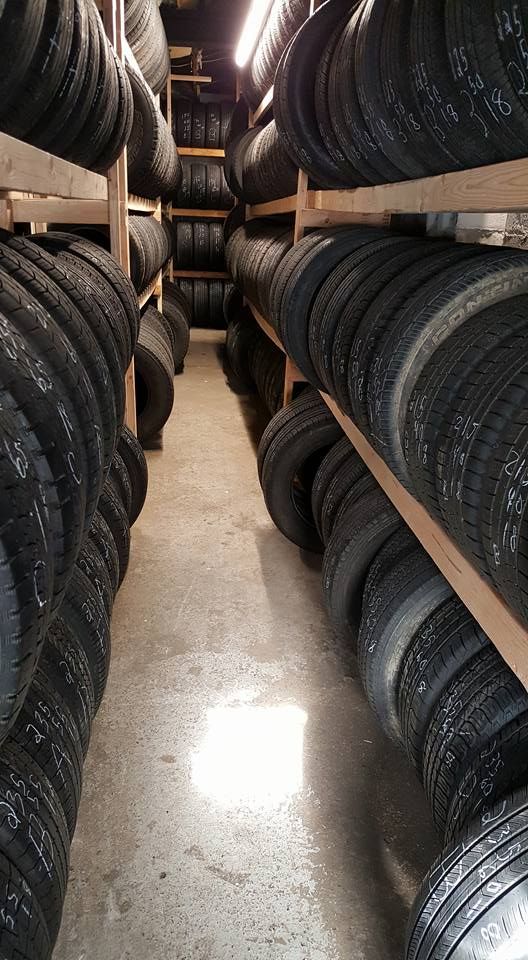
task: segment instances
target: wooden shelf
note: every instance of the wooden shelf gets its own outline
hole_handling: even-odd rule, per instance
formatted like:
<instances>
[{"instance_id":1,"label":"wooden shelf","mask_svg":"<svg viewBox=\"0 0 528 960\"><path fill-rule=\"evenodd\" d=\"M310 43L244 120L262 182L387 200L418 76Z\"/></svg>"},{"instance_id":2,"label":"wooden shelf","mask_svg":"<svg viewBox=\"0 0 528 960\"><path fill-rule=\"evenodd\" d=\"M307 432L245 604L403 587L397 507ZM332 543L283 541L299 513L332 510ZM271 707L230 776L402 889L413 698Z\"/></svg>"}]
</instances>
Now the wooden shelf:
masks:
<instances>
[{"instance_id":1,"label":"wooden shelf","mask_svg":"<svg viewBox=\"0 0 528 960\"><path fill-rule=\"evenodd\" d=\"M175 216L187 218L203 219L212 218L225 219L228 215L230 211L225 210L202 210L194 208L177 208L173 206L172 209L172 216L175 217Z\"/></svg>"},{"instance_id":2,"label":"wooden shelf","mask_svg":"<svg viewBox=\"0 0 528 960\"><path fill-rule=\"evenodd\" d=\"M76 199L34 197L34 198L11 199L13 219L15 223L33 222L46 223L51 222L62 223L109 224L109 205L107 200L74 200Z\"/></svg>"},{"instance_id":3,"label":"wooden shelf","mask_svg":"<svg viewBox=\"0 0 528 960\"><path fill-rule=\"evenodd\" d=\"M528 211L528 159L523 159L417 180L349 190L325 191L308 191L306 205L300 213L303 226L329 226L347 222L347 215L358 217L382 216L398 213L431 213L454 212L479 213L500 213ZM249 218L296 212L296 195L281 199L249 207Z\"/></svg>"},{"instance_id":4,"label":"wooden shelf","mask_svg":"<svg viewBox=\"0 0 528 960\"><path fill-rule=\"evenodd\" d=\"M173 269L173 277L183 279L207 279L230 280L230 274L226 272L216 271L183 270Z\"/></svg>"},{"instance_id":5,"label":"wooden shelf","mask_svg":"<svg viewBox=\"0 0 528 960\"><path fill-rule=\"evenodd\" d=\"M320 393L323 399L377 481L445 578L524 685L528 690L528 628L522 624L496 591L483 580L477 571L456 546L444 530L400 483L354 423L343 414L333 399L325 393ZM269 323L252 304L248 303L259 325L277 346L284 349L276 333Z\"/></svg>"},{"instance_id":6,"label":"wooden shelf","mask_svg":"<svg viewBox=\"0 0 528 960\"><path fill-rule=\"evenodd\" d=\"M181 147L176 147L180 156L193 157L215 158L224 159L225 157L225 149L205 148Z\"/></svg>"},{"instance_id":7,"label":"wooden shelf","mask_svg":"<svg viewBox=\"0 0 528 960\"><path fill-rule=\"evenodd\" d=\"M158 210L159 204L159 200L153 200L136 196L129 193L128 198L128 209L133 212L154 213Z\"/></svg>"},{"instance_id":8,"label":"wooden shelf","mask_svg":"<svg viewBox=\"0 0 528 960\"><path fill-rule=\"evenodd\" d=\"M0 132L0 191L17 191L33 194L79 200L108 201L108 182L106 177L92 172Z\"/></svg>"},{"instance_id":9,"label":"wooden shelf","mask_svg":"<svg viewBox=\"0 0 528 960\"><path fill-rule=\"evenodd\" d=\"M272 107L273 103L274 88L272 87L267 92L258 107L251 115L251 125L255 126L261 117Z\"/></svg>"},{"instance_id":10,"label":"wooden shelf","mask_svg":"<svg viewBox=\"0 0 528 960\"><path fill-rule=\"evenodd\" d=\"M195 74L196 75L176 74L170 74L170 80L176 82L188 82L201 84L206 83L212 83L214 79L210 76Z\"/></svg>"}]
</instances>

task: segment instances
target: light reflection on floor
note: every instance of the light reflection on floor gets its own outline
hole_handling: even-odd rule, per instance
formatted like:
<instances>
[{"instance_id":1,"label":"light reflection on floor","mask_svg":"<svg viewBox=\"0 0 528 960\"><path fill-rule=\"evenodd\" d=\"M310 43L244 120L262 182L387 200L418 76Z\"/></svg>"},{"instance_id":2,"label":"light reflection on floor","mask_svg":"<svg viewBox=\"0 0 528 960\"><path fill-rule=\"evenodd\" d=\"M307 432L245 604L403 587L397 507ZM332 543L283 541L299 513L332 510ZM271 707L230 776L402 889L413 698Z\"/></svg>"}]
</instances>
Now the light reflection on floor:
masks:
<instances>
[{"instance_id":1,"label":"light reflection on floor","mask_svg":"<svg viewBox=\"0 0 528 960\"><path fill-rule=\"evenodd\" d=\"M206 795L225 806L233 808L244 807L267 810L277 808L301 791L303 783L303 741L307 714L298 706L288 704L268 707L246 705L214 707L207 711L207 731L201 747L192 757L192 782Z\"/></svg>"}]
</instances>

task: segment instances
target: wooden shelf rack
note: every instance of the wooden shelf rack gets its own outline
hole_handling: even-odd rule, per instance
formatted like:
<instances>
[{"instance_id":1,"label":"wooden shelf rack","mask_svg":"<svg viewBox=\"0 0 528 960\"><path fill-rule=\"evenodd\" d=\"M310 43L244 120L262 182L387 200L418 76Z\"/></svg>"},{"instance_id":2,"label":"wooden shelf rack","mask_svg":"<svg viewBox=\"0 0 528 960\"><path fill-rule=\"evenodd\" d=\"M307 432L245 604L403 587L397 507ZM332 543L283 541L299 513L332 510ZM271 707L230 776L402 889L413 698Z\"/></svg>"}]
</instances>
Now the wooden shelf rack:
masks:
<instances>
[{"instance_id":1,"label":"wooden shelf rack","mask_svg":"<svg viewBox=\"0 0 528 960\"><path fill-rule=\"evenodd\" d=\"M177 147L180 156L203 158L212 158L225 159L225 149L209 148L183 147Z\"/></svg>"}]
</instances>

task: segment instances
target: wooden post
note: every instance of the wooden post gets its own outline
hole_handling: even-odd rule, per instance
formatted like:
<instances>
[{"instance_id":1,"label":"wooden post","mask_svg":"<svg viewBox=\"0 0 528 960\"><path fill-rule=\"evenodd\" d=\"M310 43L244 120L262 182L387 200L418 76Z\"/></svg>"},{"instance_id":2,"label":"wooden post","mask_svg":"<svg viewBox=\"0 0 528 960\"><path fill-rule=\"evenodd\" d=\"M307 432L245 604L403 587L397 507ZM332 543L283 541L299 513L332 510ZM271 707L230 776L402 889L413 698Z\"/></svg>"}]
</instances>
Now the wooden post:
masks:
<instances>
[{"instance_id":1,"label":"wooden post","mask_svg":"<svg viewBox=\"0 0 528 960\"><path fill-rule=\"evenodd\" d=\"M4 198L0 196L0 226L4 229L12 231L13 229L13 212L11 200L8 198Z\"/></svg>"},{"instance_id":2,"label":"wooden post","mask_svg":"<svg viewBox=\"0 0 528 960\"><path fill-rule=\"evenodd\" d=\"M130 276L130 260L128 214L128 181L126 147L114 165L108 172L108 193L110 238L111 252L120 263L124 271ZM103 19L108 37L120 59L124 60L125 23L124 18L124 0L103 0ZM126 401L125 406L125 423L136 435L137 429L134 361L132 361L126 373L125 384Z\"/></svg>"}]
</instances>

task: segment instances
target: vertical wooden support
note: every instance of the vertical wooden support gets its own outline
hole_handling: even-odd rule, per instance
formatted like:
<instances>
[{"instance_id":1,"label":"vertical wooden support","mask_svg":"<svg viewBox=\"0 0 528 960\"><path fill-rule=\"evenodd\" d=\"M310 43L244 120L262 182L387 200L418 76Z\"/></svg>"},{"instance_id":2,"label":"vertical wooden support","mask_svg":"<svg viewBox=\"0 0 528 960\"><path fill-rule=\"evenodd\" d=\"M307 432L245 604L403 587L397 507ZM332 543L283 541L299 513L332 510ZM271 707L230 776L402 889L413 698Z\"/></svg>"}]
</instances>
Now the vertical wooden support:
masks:
<instances>
[{"instance_id":1,"label":"vertical wooden support","mask_svg":"<svg viewBox=\"0 0 528 960\"><path fill-rule=\"evenodd\" d=\"M108 173L108 192L110 237L111 251L129 277L130 275L130 262L128 212L128 184L126 148ZM103 18L106 31L118 57L123 61L124 55L125 22L124 17L124 0L103 0ZM125 385L126 400L125 411L125 423L136 435L137 431L134 363L133 359L126 374Z\"/></svg>"},{"instance_id":2,"label":"vertical wooden support","mask_svg":"<svg viewBox=\"0 0 528 960\"><path fill-rule=\"evenodd\" d=\"M13 212L11 200L7 197L2 197L0 194L0 227L7 230L13 230Z\"/></svg>"},{"instance_id":3,"label":"vertical wooden support","mask_svg":"<svg viewBox=\"0 0 528 960\"><path fill-rule=\"evenodd\" d=\"M303 211L307 205L308 193L308 175L300 169L298 175L297 195L295 215L294 234L294 244L298 243L303 236L304 230L302 215Z\"/></svg>"}]
</instances>

